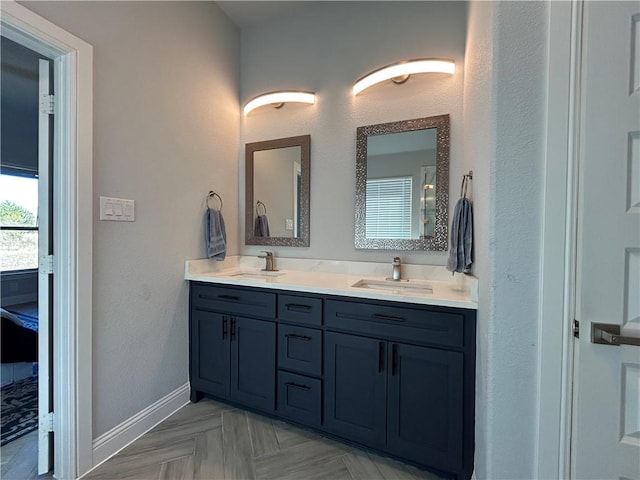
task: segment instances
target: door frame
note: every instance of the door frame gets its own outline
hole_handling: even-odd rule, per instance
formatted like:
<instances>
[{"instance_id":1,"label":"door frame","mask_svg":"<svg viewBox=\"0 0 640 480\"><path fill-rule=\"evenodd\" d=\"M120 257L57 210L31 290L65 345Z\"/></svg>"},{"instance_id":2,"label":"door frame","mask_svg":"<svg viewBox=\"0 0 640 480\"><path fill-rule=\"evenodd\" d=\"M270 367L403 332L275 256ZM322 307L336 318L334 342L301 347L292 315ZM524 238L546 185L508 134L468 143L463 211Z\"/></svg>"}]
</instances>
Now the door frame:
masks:
<instances>
[{"instance_id":1,"label":"door frame","mask_svg":"<svg viewBox=\"0 0 640 480\"><path fill-rule=\"evenodd\" d=\"M76 478L93 467L92 432L92 234L93 208L92 194L93 130L93 57L92 46L12 0L2 0L0 4L0 23L2 35L53 60L56 91L54 137L53 208L54 214L54 256L53 269L55 277L53 320L53 347L56 354L53 360L54 385L53 398L56 408L54 418L54 477L61 479Z\"/></svg>"},{"instance_id":2,"label":"door frame","mask_svg":"<svg viewBox=\"0 0 640 480\"><path fill-rule=\"evenodd\" d=\"M581 112L581 69L582 27L584 0L572 0L567 2L548 2L549 15L548 20L549 35L547 75L548 80L547 95L545 174L540 286L538 356L538 393L536 461L535 470L537 478L571 478L571 446L573 399L574 343L573 321L575 317L575 297L578 201L580 118Z\"/></svg>"}]
</instances>

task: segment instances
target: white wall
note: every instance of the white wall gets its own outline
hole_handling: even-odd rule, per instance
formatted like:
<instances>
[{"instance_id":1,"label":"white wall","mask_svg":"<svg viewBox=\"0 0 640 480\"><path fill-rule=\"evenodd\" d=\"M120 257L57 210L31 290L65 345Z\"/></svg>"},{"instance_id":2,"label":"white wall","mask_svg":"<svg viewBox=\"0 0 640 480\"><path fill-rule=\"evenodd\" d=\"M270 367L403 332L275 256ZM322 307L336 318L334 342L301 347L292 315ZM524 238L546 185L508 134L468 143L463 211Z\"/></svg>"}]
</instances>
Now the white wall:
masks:
<instances>
[{"instance_id":1,"label":"white wall","mask_svg":"<svg viewBox=\"0 0 640 480\"><path fill-rule=\"evenodd\" d=\"M545 141L546 67L548 41L547 4L543 2L474 2L470 5L466 63L464 124L465 128L464 151L466 160L474 169L473 194L475 210L475 273L480 279L477 346L476 478L507 479L535 477L536 444L538 315L541 232L541 210L544 187L543 165Z\"/></svg>"},{"instance_id":2,"label":"white wall","mask_svg":"<svg viewBox=\"0 0 640 480\"><path fill-rule=\"evenodd\" d=\"M93 433L94 439L188 382L188 360L187 286L183 279L185 259L204 257L202 218L205 194L213 189L223 197L230 255L237 253L238 235L237 147L239 139L239 32L213 2L27 2L23 5L94 46L94 146L93 373ZM137 202L135 223L98 222L98 196L133 198Z\"/></svg>"},{"instance_id":3,"label":"white wall","mask_svg":"<svg viewBox=\"0 0 640 480\"><path fill-rule=\"evenodd\" d=\"M466 2L319 2L301 14L242 30L241 67L241 103L259 94L280 89L296 89L316 91L318 101L312 106L286 105L281 109L261 108L241 120L240 171L244 171L244 143L307 134L311 134L311 197L310 248L277 247L275 256L370 261L390 261L397 252L387 251L356 250L354 246L356 138L356 128L360 126L449 113L451 117L451 168L452 192L457 192L462 173L462 104L466 18ZM416 76L401 86L388 83L353 97L351 87L359 77L379 67L399 61L424 57L446 57L456 60L457 70L455 76ZM420 264L446 264L446 253L401 252L402 261ZM263 247L239 246L244 254L257 254Z\"/></svg>"}]
</instances>

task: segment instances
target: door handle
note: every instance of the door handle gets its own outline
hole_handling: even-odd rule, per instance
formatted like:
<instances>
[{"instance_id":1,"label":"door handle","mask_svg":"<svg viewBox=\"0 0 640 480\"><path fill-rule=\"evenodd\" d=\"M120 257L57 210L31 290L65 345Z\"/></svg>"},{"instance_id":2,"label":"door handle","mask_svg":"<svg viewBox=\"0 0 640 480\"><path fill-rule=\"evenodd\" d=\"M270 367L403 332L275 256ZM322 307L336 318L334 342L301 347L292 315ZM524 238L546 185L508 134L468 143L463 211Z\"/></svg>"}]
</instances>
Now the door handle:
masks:
<instances>
[{"instance_id":1,"label":"door handle","mask_svg":"<svg viewBox=\"0 0 640 480\"><path fill-rule=\"evenodd\" d=\"M396 375L398 367L398 346L396 343L392 344L392 362L391 375L394 376Z\"/></svg>"},{"instance_id":2,"label":"door handle","mask_svg":"<svg viewBox=\"0 0 640 480\"><path fill-rule=\"evenodd\" d=\"M227 318L228 317L224 316L222 318L222 340L225 340L227 335Z\"/></svg>"},{"instance_id":3,"label":"door handle","mask_svg":"<svg viewBox=\"0 0 640 480\"><path fill-rule=\"evenodd\" d=\"M231 331L230 340L233 342L235 338L236 334L236 322L235 318L232 317L231 320Z\"/></svg>"},{"instance_id":4,"label":"door handle","mask_svg":"<svg viewBox=\"0 0 640 480\"><path fill-rule=\"evenodd\" d=\"M384 367L385 353L385 342L381 341L380 340L378 347L378 373L382 372Z\"/></svg>"},{"instance_id":5,"label":"door handle","mask_svg":"<svg viewBox=\"0 0 640 480\"><path fill-rule=\"evenodd\" d=\"M620 335L620 326L616 324L591 323L591 339L592 343L597 344L612 345L616 346L625 345L631 345L640 346L640 337L632 336L626 336Z\"/></svg>"}]
</instances>

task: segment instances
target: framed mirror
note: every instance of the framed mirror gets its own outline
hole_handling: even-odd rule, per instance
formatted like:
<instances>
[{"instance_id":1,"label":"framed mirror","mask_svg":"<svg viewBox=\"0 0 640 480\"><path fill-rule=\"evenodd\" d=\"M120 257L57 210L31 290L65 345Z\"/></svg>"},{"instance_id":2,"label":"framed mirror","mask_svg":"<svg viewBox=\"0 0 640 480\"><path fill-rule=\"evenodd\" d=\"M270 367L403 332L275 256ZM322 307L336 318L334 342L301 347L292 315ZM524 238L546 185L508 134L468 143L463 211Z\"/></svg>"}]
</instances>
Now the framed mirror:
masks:
<instances>
[{"instance_id":1,"label":"framed mirror","mask_svg":"<svg viewBox=\"0 0 640 480\"><path fill-rule=\"evenodd\" d=\"M245 155L246 172L245 177L246 186L245 195L245 245L291 246L309 246L310 182L310 135L305 135L246 144Z\"/></svg>"},{"instance_id":2,"label":"framed mirror","mask_svg":"<svg viewBox=\"0 0 640 480\"><path fill-rule=\"evenodd\" d=\"M448 241L449 155L450 137L449 114L430 117L357 127L355 247L363 249L418 250L447 251Z\"/></svg>"}]
</instances>

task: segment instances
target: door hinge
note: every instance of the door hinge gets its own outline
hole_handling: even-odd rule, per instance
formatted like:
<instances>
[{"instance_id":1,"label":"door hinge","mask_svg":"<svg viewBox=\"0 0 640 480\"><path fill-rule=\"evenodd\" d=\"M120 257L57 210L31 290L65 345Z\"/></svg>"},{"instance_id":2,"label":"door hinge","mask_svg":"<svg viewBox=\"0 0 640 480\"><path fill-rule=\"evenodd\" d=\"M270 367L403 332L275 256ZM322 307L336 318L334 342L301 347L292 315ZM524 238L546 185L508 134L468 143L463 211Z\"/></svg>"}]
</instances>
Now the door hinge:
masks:
<instances>
[{"instance_id":1,"label":"door hinge","mask_svg":"<svg viewBox=\"0 0 640 480\"><path fill-rule=\"evenodd\" d=\"M573 329L573 335L575 338L579 338L580 328L579 321L575 319L573 321L573 326L572 331Z\"/></svg>"},{"instance_id":2,"label":"door hinge","mask_svg":"<svg viewBox=\"0 0 640 480\"><path fill-rule=\"evenodd\" d=\"M48 432L54 432L54 412L50 412L45 415L45 416L41 418L40 427Z\"/></svg>"},{"instance_id":3,"label":"door hinge","mask_svg":"<svg viewBox=\"0 0 640 480\"><path fill-rule=\"evenodd\" d=\"M39 273L44 274L54 274L54 259L53 255L46 255L41 257L39 268Z\"/></svg>"},{"instance_id":4,"label":"door hinge","mask_svg":"<svg viewBox=\"0 0 640 480\"><path fill-rule=\"evenodd\" d=\"M51 115L54 114L54 107L55 103L54 99L54 95L42 94L40 97L40 113L47 114Z\"/></svg>"}]
</instances>

